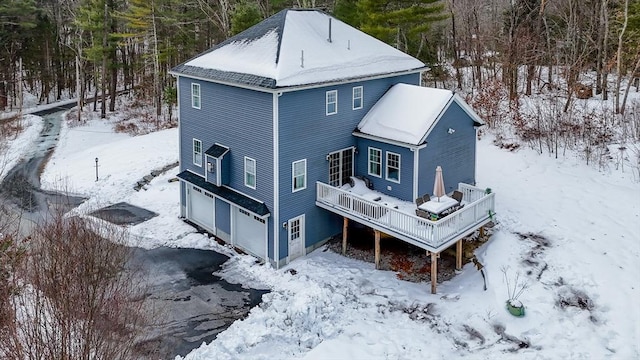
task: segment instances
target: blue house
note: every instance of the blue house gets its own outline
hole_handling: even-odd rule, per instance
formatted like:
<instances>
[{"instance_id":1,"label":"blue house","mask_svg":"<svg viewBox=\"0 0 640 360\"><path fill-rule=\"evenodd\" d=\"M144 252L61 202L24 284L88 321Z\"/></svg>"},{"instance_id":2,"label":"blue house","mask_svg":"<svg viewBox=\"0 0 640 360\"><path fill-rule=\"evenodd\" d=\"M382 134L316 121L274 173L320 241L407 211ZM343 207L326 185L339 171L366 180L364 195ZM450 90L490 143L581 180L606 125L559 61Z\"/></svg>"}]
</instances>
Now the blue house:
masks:
<instances>
[{"instance_id":1,"label":"blue house","mask_svg":"<svg viewBox=\"0 0 640 360\"><path fill-rule=\"evenodd\" d=\"M421 87L422 62L318 10L284 10L173 69L178 84L180 156L181 216L213 233L219 238L278 267L314 249L341 232L350 219L419 246L436 254L487 222L493 206L493 196L475 187L476 128L483 123L469 106L451 91ZM456 224L440 225L447 219L458 218L455 214L433 221L416 215L414 199L433 191L436 166L442 166L447 193L457 189L464 193L465 207L456 212L465 212ZM356 181L366 181L373 194L391 197L414 207L410 211L387 206L379 199L349 191ZM490 199L479 208L475 204L482 199ZM371 215L383 208L384 216Z\"/></svg>"}]
</instances>

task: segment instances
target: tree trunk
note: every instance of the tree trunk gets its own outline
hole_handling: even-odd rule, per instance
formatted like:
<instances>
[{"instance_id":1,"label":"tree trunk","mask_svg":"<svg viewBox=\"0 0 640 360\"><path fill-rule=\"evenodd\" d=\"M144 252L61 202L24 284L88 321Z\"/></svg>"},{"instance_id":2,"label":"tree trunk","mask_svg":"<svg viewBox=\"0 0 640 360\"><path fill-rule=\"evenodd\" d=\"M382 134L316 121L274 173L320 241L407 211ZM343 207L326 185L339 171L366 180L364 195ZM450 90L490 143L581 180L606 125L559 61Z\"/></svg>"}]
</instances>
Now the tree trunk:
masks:
<instances>
[{"instance_id":1,"label":"tree trunk","mask_svg":"<svg viewBox=\"0 0 640 360\"><path fill-rule=\"evenodd\" d=\"M615 113L621 113L620 95L620 91L622 75L622 60L623 40L625 32L627 27L628 21L628 14L629 0L625 0L624 7L624 19L623 23L622 28L618 37L617 60L616 67L617 77L616 81L615 98Z\"/></svg>"},{"instance_id":2,"label":"tree trunk","mask_svg":"<svg viewBox=\"0 0 640 360\"><path fill-rule=\"evenodd\" d=\"M630 75L629 81L627 82L627 86L626 86L623 99L620 110L620 114L624 114L626 103L630 89L636 74L640 71L640 50L636 55L637 61Z\"/></svg>"},{"instance_id":3,"label":"tree trunk","mask_svg":"<svg viewBox=\"0 0 640 360\"><path fill-rule=\"evenodd\" d=\"M108 5L105 0L104 9L104 18L102 42L102 59L101 82L101 118L106 118L106 88L107 66L107 47L108 45L107 40L108 18Z\"/></svg>"}]
</instances>

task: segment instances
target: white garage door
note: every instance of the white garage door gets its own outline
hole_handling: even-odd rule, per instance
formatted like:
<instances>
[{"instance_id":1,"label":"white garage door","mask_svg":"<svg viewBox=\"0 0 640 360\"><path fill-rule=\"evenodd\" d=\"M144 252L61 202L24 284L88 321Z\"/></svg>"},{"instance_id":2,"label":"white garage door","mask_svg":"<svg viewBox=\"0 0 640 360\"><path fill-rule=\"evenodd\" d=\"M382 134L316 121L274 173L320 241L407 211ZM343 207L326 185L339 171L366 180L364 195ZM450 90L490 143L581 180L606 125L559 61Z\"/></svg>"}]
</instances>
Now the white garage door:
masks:
<instances>
[{"instance_id":1,"label":"white garage door","mask_svg":"<svg viewBox=\"0 0 640 360\"><path fill-rule=\"evenodd\" d=\"M214 200L212 195L192 186L190 190L189 213L189 219L206 228L210 231L214 231Z\"/></svg>"},{"instance_id":2,"label":"white garage door","mask_svg":"<svg viewBox=\"0 0 640 360\"><path fill-rule=\"evenodd\" d=\"M235 244L239 247L252 254L261 258L265 258L266 252L265 248L266 244L265 238L266 234L266 221L257 217L250 213L238 207L236 211L235 232Z\"/></svg>"}]
</instances>

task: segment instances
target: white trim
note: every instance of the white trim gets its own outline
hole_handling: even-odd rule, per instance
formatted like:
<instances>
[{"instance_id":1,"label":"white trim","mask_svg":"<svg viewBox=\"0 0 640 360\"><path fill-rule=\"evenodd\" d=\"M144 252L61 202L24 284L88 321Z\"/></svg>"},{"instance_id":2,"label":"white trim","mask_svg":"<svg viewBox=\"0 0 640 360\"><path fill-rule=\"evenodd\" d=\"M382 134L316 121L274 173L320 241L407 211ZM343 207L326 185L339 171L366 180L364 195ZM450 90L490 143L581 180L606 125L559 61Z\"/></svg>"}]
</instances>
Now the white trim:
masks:
<instances>
[{"instance_id":1,"label":"white trim","mask_svg":"<svg viewBox=\"0 0 640 360\"><path fill-rule=\"evenodd\" d=\"M364 96L363 90L363 86L356 86L352 88L352 110L356 110L361 109L363 108ZM360 102L360 106L358 107L355 106L355 102L356 98L355 93L358 88L360 90L360 94L359 98Z\"/></svg>"},{"instance_id":2,"label":"white trim","mask_svg":"<svg viewBox=\"0 0 640 360\"><path fill-rule=\"evenodd\" d=\"M273 197L274 195L273 204L274 208L273 229L274 252L274 256L273 256L276 269L280 268L279 250L280 234L281 228L279 220L280 216L279 211L279 97L283 94L274 92L272 102L273 120L272 128L273 138Z\"/></svg>"},{"instance_id":3,"label":"white trim","mask_svg":"<svg viewBox=\"0 0 640 360\"><path fill-rule=\"evenodd\" d=\"M202 95L201 88L201 84L192 82L190 87L191 91L191 107L195 109L201 109ZM198 95L194 95L194 90L197 86L198 91ZM194 103L194 101L197 96L198 102L197 107Z\"/></svg>"},{"instance_id":4,"label":"white trim","mask_svg":"<svg viewBox=\"0 0 640 360\"><path fill-rule=\"evenodd\" d=\"M413 183L412 190L413 194L412 198L415 199L418 197L418 192L419 170L419 154L420 150L418 149L411 149L411 150L414 154L413 175Z\"/></svg>"},{"instance_id":5,"label":"white trim","mask_svg":"<svg viewBox=\"0 0 640 360\"><path fill-rule=\"evenodd\" d=\"M202 141L196 138L193 138L192 143L192 160L193 164L197 166L202 168L202 160L203 162L202 153L203 155ZM200 151L196 153L196 142L199 143ZM199 158L199 162L200 163L196 162L196 154L197 154Z\"/></svg>"},{"instance_id":6,"label":"white trim","mask_svg":"<svg viewBox=\"0 0 640 360\"><path fill-rule=\"evenodd\" d=\"M329 115L333 115L338 113L338 90L334 89L335 90L327 90L325 94L325 111L327 116ZM329 112L329 105L334 103L335 107L335 108L333 112ZM334 102L330 102L329 98L331 95L335 95L335 100Z\"/></svg>"},{"instance_id":7,"label":"white trim","mask_svg":"<svg viewBox=\"0 0 640 360\"><path fill-rule=\"evenodd\" d=\"M177 109L177 114L178 120L177 118L178 128L178 150L179 154L178 155L179 165L183 165L181 163L181 157L182 153L181 148L182 139L183 131L182 133L181 118L180 114L182 108L179 106L180 102L180 77L176 75L176 79ZM181 170L181 166L179 166L180 171Z\"/></svg>"},{"instance_id":8,"label":"white trim","mask_svg":"<svg viewBox=\"0 0 640 360\"><path fill-rule=\"evenodd\" d=\"M245 156L244 157L244 162L243 160L244 170L243 174L244 184L245 186L255 190L257 185L257 163L255 159ZM252 185L248 184L247 181L247 174L251 174L247 169L247 161L253 162L253 170L254 184Z\"/></svg>"},{"instance_id":9,"label":"white trim","mask_svg":"<svg viewBox=\"0 0 640 360\"><path fill-rule=\"evenodd\" d=\"M297 192L303 190L307 188L307 161L306 159L303 159L292 162L292 193ZM299 163L303 163L303 174L302 174L304 182L303 186L297 189L295 187L295 178L296 180L295 165Z\"/></svg>"},{"instance_id":10,"label":"white trim","mask_svg":"<svg viewBox=\"0 0 640 360\"><path fill-rule=\"evenodd\" d=\"M383 151L379 148L369 146L367 149L367 171L368 175L373 176L378 178L382 178L382 172L383 174L382 167L382 157ZM370 152L371 150L375 150L379 152L379 168L380 174L376 174L370 172L371 168L370 166L371 162Z\"/></svg>"},{"instance_id":11,"label":"white trim","mask_svg":"<svg viewBox=\"0 0 640 360\"><path fill-rule=\"evenodd\" d=\"M367 134L362 133L358 131L351 132L353 136L365 139L373 140L374 141L397 146L410 149L420 149L426 147L426 143L418 145L411 144L397 141Z\"/></svg>"},{"instance_id":12,"label":"white trim","mask_svg":"<svg viewBox=\"0 0 640 360\"><path fill-rule=\"evenodd\" d=\"M389 151L385 151L385 179L388 181L396 183L400 183L401 179L401 155L398 153L393 152ZM397 166L398 174L398 180L389 178L389 156L391 155L396 155L398 158L398 168Z\"/></svg>"},{"instance_id":13,"label":"white trim","mask_svg":"<svg viewBox=\"0 0 640 360\"><path fill-rule=\"evenodd\" d=\"M277 88L267 88L228 81L217 80L170 71L169 74L173 76L179 76L191 79L198 80L248 89L267 93L280 94L288 92L318 88L359 82L379 79L406 75L418 73L420 76L420 84L422 81L422 72L431 69L425 65L424 67L389 73L380 74L348 79L303 85L299 85Z\"/></svg>"}]
</instances>

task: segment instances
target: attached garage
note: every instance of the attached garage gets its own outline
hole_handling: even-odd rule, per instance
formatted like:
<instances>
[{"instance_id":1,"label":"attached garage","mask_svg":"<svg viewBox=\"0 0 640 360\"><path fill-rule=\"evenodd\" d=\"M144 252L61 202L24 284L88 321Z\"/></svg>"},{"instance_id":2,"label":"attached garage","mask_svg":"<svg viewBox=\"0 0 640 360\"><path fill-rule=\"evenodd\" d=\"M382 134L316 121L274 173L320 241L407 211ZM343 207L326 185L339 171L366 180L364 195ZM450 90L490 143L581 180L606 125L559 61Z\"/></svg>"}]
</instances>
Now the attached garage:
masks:
<instances>
[{"instance_id":1,"label":"attached garage","mask_svg":"<svg viewBox=\"0 0 640 360\"><path fill-rule=\"evenodd\" d=\"M266 229L266 223L265 219L259 217L241 208L237 207L235 209L235 228L232 236L234 240L235 245L252 254L261 258L266 258L267 249L266 238L267 234Z\"/></svg>"},{"instance_id":2,"label":"attached garage","mask_svg":"<svg viewBox=\"0 0 640 360\"><path fill-rule=\"evenodd\" d=\"M268 232L270 212L265 203L255 200L224 186L217 186L207 181L201 176L186 170L177 175L184 187L180 199L182 208L181 215L196 224L205 228L219 239L229 243L261 259L268 260Z\"/></svg>"},{"instance_id":3,"label":"attached garage","mask_svg":"<svg viewBox=\"0 0 640 360\"><path fill-rule=\"evenodd\" d=\"M188 219L205 228L215 234L214 220L215 216L214 209L214 199L213 195L195 186L189 186L188 197L188 214L187 212Z\"/></svg>"}]
</instances>

